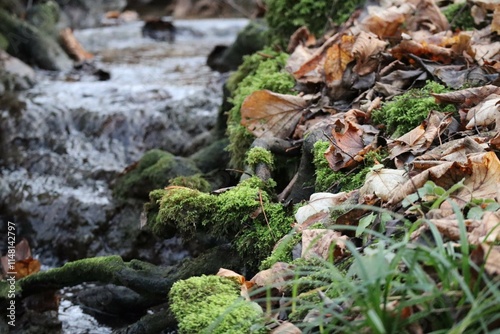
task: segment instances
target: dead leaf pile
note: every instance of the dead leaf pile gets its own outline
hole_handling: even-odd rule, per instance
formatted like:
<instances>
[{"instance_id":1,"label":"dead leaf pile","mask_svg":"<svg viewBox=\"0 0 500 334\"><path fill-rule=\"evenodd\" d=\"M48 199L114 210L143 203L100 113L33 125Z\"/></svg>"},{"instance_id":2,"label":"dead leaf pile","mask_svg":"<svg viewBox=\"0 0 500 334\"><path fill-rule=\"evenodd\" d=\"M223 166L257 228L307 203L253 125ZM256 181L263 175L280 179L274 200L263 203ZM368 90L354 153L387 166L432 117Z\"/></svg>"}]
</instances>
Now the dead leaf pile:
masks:
<instances>
[{"instance_id":1,"label":"dead leaf pile","mask_svg":"<svg viewBox=\"0 0 500 334\"><path fill-rule=\"evenodd\" d=\"M472 15L477 22L491 21L480 30L451 32L449 23L434 0L413 0L405 2L386 1L365 8L364 12L321 38L315 39L304 26L291 39L288 50L291 54L286 67L302 89L297 95L284 95L266 91L257 91L247 97L241 109L242 119L241 124L258 138L303 139L304 130L312 119L322 119L315 124L328 124L324 139L332 143L324 155L333 172L350 172L362 164L367 153L376 150L386 150L388 157L383 161L379 161L366 177L363 187L352 192L335 194L321 193L313 194L308 203L296 213L295 233L302 235L300 258L317 257L335 262L349 255L344 243L354 237L353 233L311 228L317 222L351 226L385 224L378 214L367 220L372 213L365 208L352 208L353 204L378 205L405 216L410 215L409 209L401 204L431 181L438 189L455 189L440 203L438 195L421 198L411 203L414 208L426 202L439 203L428 213L421 211L411 213L434 224L447 242L461 241L457 212L482 211L478 216L465 217L468 242L475 247L472 255L478 265L484 264L487 272L492 275L500 274L498 242L500 238L500 162L498 155L500 144L500 39L500 3L490 0L474 1ZM442 113L430 109L426 119L414 129L394 139L371 122L371 111L382 103L414 87L421 87L427 80L436 81L455 91L432 95L436 102L455 105L457 113ZM287 265L280 263L267 271L257 274L256 285L277 284L277 279L273 275L282 270L289 274ZM490 211L485 204L469 208L477 200L499 205ZM345 206L352 207L332 219L332 211ZM427 227L421 227L412 237L417 240ZM292 324L282 321L284 328Z\"/></svg>"}]
</instances>

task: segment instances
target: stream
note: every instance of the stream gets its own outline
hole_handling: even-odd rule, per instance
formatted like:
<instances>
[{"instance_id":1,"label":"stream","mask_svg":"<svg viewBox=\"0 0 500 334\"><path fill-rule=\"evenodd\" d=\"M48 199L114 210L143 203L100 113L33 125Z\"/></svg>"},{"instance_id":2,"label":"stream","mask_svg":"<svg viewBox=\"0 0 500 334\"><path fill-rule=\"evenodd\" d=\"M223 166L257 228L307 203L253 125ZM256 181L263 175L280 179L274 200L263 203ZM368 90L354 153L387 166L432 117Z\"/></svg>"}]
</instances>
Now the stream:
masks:
<instances>
[{"instance_id":1,"label":"stream","mask_svg":"<svg viewBox=\"0 0 500 334\"><path fill-rule=\"evenodd\" d=\"M96 56L94 63L96 67L110 73L110 80L102 81L85 68L64 73L54 73L37 70L38 85L13 97L9 107L1 106L0 114L0 220L15 222L18 238L25 237L29 239L33 251L45 268L60 265L66 261L95 256L114 254L169 265L177 262L187 255L177 239L149 242L139 230L139 212L114 202L110 185L127 166L136 161L149 149L159 148L177 155L189 155L211 140L210 130L214 128L221 99L224 76L211 70L205 65L207 56L215 45L233 43L237 33L249 22L244 19L214 19L208 20L175 20L178 33L174 43L158 42L141 35L142 22L75 31L75 35L85 48ZM82 317L80 308L63 295L59 318L63 323L64 333L110 333L110 328L100 326L92 317Z\"/></svg>"}]
</instances>

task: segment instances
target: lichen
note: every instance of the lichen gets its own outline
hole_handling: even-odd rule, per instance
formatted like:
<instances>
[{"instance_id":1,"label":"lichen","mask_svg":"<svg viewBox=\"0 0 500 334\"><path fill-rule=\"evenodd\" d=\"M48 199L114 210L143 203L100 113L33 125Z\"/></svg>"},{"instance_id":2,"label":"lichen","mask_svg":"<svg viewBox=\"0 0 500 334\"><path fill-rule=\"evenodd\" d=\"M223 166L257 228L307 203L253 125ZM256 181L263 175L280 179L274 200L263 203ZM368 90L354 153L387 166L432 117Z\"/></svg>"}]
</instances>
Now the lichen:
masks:
<instances>
[{"instance_id":1,"label":"lichen","mask_svg":"<svg viewBox=\"0 0 500 334\"><path fill-rule=\"evenodd\" d=\"M458 3L451 4L444 9L443 12L444 15L447 19L450 24L451 30L470 30L474 29L475 24L474 23L474 19L471 14L471 10L470 6L468 2L464 2Z\"/></svg>"},{"instance_id":2,"label":"lichen","mask_svg":"<svg viewBox=\"0 0 500 334\"><path fill-rule=\"evenodd\" d=\"M170 186L178 186L185 187L201 191L202 192L207 192L211 191L211 187L209 182L205 180L201 174L196 174L189 176L179 176L170 180L169 183Z\"/></svg>"},{"instance_id":3,"label":"lichen","mask_svg":"<svg viewBox=\"0 0 500 334\"><path fill-rule=\"evenodd\" d=\"M228 149L231 155L230 165L235 168L242 168L243 166L245 155L255 137L244 127L240 125L241 117L240 110L245 98L257 90L267 89L277 93L291 94L295 83L293 76L284 70L288 56L287 54L274 51L268 48L249 56L244 56L244 62L232 76L228 80L227 87L231 94L230 102L234 105L228 113L228 126L227 131L230 142Z\"/></svg>"},{"instance_id":4,"label":"lichen","mask_svg":"<svg viewBox=\"0 0 500 334\"><path fill-rule=\"evenodd\" d=\"M174 283L169 293L170 308L179 323L179 330L180 334L215 333L232 333L236 334L257 333L264 333L263 326L256 326L262 329L255 331L251 330L255 325L263 323L263 313L259 306L240 298L240 286L232 280L224 277L204 275L200 277L194 277Z\"/></svg>"},{"instance_id":5,"label":"lichen","mask_svg":"<svg viewBox=\"0 0 500 334\"><path fill-rule=\"evenodd\" d=\"M270 28L270 40L282 47L286 47L289 38L300 26L307 26L311 33L320 36L328 27L329 20L339 25L344 23L351 14L360 4L364 3L364 0L335 1L319 0L266 0L267 6L266 19Z\"/></svg>"},{"instance_id":6,"label":"lichen","mask_svg":"<svg viewBox=\"0 0 500 334\"><path fill-rule=\"evenodd\" d=\"M427 81L426 85L420 89L411 89L402 95L397 96L392 100L384 103L380 109L377 109L372 112L372 121L376 124L385 124L385 134L392 137L398 137L410 131L414 128L421 124L432 110L443 112L455 112L454 106L441 104L436 103L434 98L429 94L434 93L443 93L451 91L444 86L433 81Z\"/></svg>"},{"instance_id":7,"label":"lichen","mask_svg":"<svg viewBox=\"0 0 500 334\"><path fill-rule=\"evenodd\" d=\"M248 165L252 168L255 168L258 164L262 163L266 165L271 169L273 169L274 165L274 161L272 153L270 151L260 147L254 147L247 152L247 156L245 161L247 165Z\"/></svg>"}]
</instances>

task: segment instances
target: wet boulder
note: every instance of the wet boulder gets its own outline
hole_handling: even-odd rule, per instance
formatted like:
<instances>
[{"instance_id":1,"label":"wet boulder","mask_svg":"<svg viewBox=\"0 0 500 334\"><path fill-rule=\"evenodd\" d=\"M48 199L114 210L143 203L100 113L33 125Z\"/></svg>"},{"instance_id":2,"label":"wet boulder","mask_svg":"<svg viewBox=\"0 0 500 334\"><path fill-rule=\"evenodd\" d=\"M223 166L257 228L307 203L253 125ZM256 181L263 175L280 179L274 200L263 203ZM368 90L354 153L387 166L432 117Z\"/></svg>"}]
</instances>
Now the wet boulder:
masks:
<instances>
[{"instance_id":1,"label":"wet boulder","mask_svg":"<svg viewBox=\"0 0 500 334\"><path fill-rule=\"evenodd\" d=\"M85 0L57 0L69 22L71 27L74 29L95 27L100 25L107 11L120 11L124 9L127 4L127 0L95 0L91 1Z\"/></svg>"},{"instance_id":2,"label":"wet boulder","mask_svg":"<svg viewBox=\"0 0 500 334\"><path fill-rule=\"evenodd\" d=\"M27 89L33 86L35 82L35 73L32 68L27 65L23 62L16 58L11 56L4 51L0 49L0 94L6 91L14 91Z\"/></svg>"},{"instance_id":3,"label":"wet boulder","mask_svg":"<svg viewBox=\"0 0 500 334\"><path fill-rule=\"evenodd\" d=\"M148 37L158 41L166 41L170 43L174 42L175 38L176 29L172 22L166 21L161 20L163 19L153 19L146 21L142 29L142 33L143 37Z\"/></svg>"},{"instance_id":4,"label":"wet boulder","mask_svg":"<svg viewBox=\"0 0 500 334\"><path fill-rule=\"evenodd\" d=\"M7 51L12 55L26 62L47 70L66 70L72 67L72 62L56 41L48 36L32 25L19 19L0 9L0 34L4 35L8 42L8 46Z\"/></svg>"},{"instance_id":5,"label":"wet boulder","mask_svg":"<svg viewBox=\"0 0 500 334\"><path fill-rule=\"evenodd\" d=\"M266 41L265 33L267 28L263 22L259 21L252 21L239 33L234 43L228 47L224 46L216 46L208 57L207 64L211 69L221 72L226 72L236 70L243 60L243 56L252 54L264 48Z\"/></svg>"}]
</instances>

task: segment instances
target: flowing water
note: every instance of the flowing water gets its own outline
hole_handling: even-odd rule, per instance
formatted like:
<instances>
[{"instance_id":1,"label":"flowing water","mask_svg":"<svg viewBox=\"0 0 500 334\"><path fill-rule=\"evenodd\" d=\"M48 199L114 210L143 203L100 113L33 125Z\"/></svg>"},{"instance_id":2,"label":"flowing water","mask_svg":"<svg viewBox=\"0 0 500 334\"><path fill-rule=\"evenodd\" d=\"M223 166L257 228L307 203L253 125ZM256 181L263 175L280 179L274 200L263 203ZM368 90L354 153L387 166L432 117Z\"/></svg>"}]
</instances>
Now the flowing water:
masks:
<instances>
[{"instance_id":1,"label":"flowing water","mask_svg":"<svg viewBox=\"0 0 500 334\"><path fill-rule=\"evenodd\" d=\"M132 250L123 250L123 240L113 241L107 237L115 232L121 238L118 222L115 226L109 223L125 220L129 215L126 209L118 208L112 198L110 183L128 165L139 159L147 149L160 148L178 155L186 155L210 140L209 130L214 127L221 99L222 76L205 66L206 57L215 45L231 43L247 21L242 19L180 20L174 22L179 32L174 43L158 42L141 36L142 22L76 31L75 35L85 48L96 55L96 66L110 73L110 80L101 81L87 69L57 74L37 71L38 83L34 88L20 94L14 107L0 109L0 220L9 220L16 224L19 234L28 236L44 264L59 264L63 261L91 256L120 253L135 254ZM108 333L109 329L99 327L91 318L78 328L70 328L80 311L78 307L63 299L60 310L66 333ZM163 264L185 255L156 250L155 256L160 256ZM165 241L164 249L174 245L177 241ZM139 224L136 216L129 218L131 224ZM81 326L89 328L82 331Z\"/></svg>"}]
</instances>

